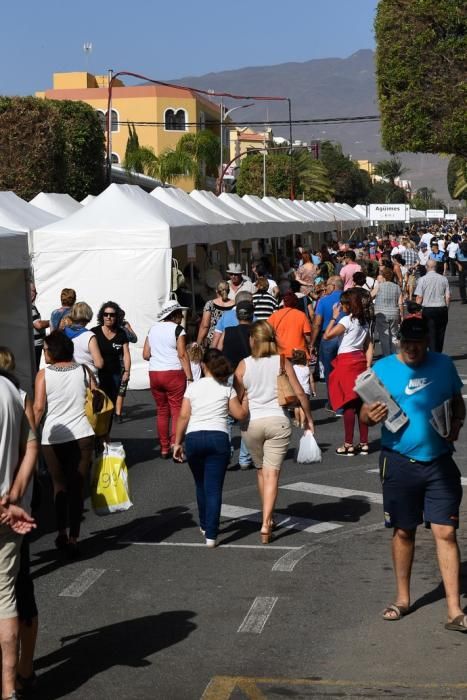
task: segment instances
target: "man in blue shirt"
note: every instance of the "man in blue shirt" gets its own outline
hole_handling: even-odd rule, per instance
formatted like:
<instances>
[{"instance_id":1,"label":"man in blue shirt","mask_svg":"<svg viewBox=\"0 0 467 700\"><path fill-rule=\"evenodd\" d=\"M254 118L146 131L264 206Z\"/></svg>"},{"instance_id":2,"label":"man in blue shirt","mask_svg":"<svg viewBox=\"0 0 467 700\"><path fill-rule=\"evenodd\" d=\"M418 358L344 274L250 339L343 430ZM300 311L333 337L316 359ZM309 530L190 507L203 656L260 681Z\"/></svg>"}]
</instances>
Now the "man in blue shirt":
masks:
<instances>
[{"instance_id":1,"label":"man in blue shirt","mask_svg":"<svg viewBox=\"0 0 467 700\"><path fill-rule=\"evenodd\" d=\"M415 546L416 527L424 521L431 529L435 540L439 564L446 595L448 621L445 626L448 630L467 632L467 618L460 606L460 559L456 536L462 492L459 470L452 459L453 445L464 422L466 412L461 392L462 383L452 361L447 355L428 351L428 326L424 319L412 317L403 321L400 328L400 353L382 359L375 364L373 370L408 418L408 422L394 434L383 426L381 440L380 473L382 482L385 526L393 528L392 551L397 590L394 604L387 606L383 612L383 620L396 621L410 612L410 578ZM384 421L387 416L387 408L384 403L363 404L360 418L371 426ZM442 436L432 424L433 409L441 409L444 416L444 406L449 406L451 418L446 437Z\"/></svg>"},{"instance_id":2,"label":"man in blue shirt","mask_svg":"<svg viewBox=\"0 0 467 700\"><path fill-rule=\"evenodd\" d=\"M436 271L440 274L446 274L447 270L447 264L445 252L440 250L438 240L434 239L430 242L431 251L428 257L432 260L436 260L437 266Z\"/></svg>"},{"instance_id":3,"label":"man in blue shirt","mask_svg":"<svg viewBox=\"0 0 467 700\"><path fill-rule=\"evenodd\" d=\"M336 338L329 340L323 340L322 336L332 318L334 304L339 303L343 290L343 280L337 275L330 277L326 284L326 294L320 298L316 306L312 325L311 346L314 348L319 341L319 359L323 366L324 376L327 388L328 386L328 379L332 369L331 363L336 358L341 338ZM334 413L330 407L328 399L328 406L326 410Z\"/></svg>"},{"instance_id":4,"label":"man in blue shirt","mask_svg":"<svg viewBox=\"0 0 467 700\"><path fill-rule=\"evenodd\" d=\"M456 252L456 264L459 271L459 288L461 299L461 304L467 304L466 285L467 263L467 241L463 240L465 241L460 242L458 250Z\"/></svg>"}]
</instances>

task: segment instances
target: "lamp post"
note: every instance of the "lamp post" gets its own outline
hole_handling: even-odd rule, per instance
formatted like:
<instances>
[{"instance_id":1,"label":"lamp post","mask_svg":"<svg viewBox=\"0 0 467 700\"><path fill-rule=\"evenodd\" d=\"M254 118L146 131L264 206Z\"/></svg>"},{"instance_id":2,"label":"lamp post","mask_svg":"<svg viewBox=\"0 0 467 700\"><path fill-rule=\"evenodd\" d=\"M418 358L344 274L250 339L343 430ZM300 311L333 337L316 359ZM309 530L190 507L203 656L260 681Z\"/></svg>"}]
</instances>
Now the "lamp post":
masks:
<instances>
[{"instance_id":1,"label":"lamp post","mask_svg":"<svg viewBox=\"0 0 467 700\"><path fill-rule=\"evenodd\" d=\"M247 108L254 105L256 103L249 103L237 106L232 108L228 110L224 113L224 105L223 100L221 97L220 110L220 162L219 177L221 178L223 171L223 159L224 137L224 119L236 110L240 109Z\"/></svg>"}]
</instances>

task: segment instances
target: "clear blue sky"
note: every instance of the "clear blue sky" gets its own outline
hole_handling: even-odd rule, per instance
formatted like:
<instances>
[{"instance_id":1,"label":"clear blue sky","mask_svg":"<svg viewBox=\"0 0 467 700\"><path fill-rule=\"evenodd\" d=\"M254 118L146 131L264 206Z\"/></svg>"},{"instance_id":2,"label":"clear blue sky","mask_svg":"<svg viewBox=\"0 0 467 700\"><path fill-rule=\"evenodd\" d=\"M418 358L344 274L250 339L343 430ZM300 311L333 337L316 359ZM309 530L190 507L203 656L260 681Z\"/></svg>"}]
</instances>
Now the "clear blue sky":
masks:
<instances>
[{"instance_id":1,"label":"clear blue sky","mask_svg":"<svg viewBox=\"0 0 467 700\"><path fill-rule=\"evenodd\" d=\"M374 48L373 23L377 0L244 0L201 3L193 0L18 0L2 3L2 40L0 44L0 94L29 94L51 86L53 72L86 70L86 59L82 48L84 42L92 42L93 50L89 60L89 72L104 73L108 68L138 72L157 79L170 79L255 65L266 65L328 57L345 57L360 49Z\"/></svg>"}]
</instances>

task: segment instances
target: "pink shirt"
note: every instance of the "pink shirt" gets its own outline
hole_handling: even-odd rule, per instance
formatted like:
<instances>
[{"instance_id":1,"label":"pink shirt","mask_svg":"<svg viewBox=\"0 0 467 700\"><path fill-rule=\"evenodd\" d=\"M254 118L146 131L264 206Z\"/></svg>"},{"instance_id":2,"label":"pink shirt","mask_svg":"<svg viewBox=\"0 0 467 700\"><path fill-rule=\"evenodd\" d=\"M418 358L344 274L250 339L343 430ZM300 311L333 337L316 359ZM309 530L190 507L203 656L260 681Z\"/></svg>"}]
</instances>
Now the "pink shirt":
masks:
<instances>
[{"instance_id":1,"label":"pink shirt","mask_svg":"<svg viewBox=\"0 0 467 700\"><path fill-rule=\"evenodd\" d=\"M344 291L354 286L353 279L353 274L358 271L361 271L361 266L356 263L352 262L347 264L342 268L340 272L340 276L344 282Z\"/></svg>"}]
</instances>

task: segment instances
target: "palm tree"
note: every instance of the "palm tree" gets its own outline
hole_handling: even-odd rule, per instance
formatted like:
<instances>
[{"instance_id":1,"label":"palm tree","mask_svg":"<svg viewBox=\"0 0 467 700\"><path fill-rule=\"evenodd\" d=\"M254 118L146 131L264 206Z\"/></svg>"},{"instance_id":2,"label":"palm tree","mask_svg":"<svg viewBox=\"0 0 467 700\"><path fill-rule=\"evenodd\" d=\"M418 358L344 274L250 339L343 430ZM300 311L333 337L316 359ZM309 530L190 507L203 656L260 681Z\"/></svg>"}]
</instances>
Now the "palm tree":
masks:
<instances>
[{"instance_id":1,"label":"palm tree","mask_svg":"<svg viewBox=\"0 0 467 700\"><path fill-rule=\"evenodd\" d=\"M301 149L292 151L294 178L299 188L308 199L323 201L330 201L334 195L334 189L330 179L328 171L326 167L321 161L314 159L306 149Z\"/></svg>"},{"instance_id":2,"label":"palm tree","mask_svg":"<svg viewBox=\"0 0 467 700\"><path fill-rule=\"evenodd\" d=\"M398 157L393 156L389 159L380 161L374 165L374 171L375 174L387 179L394 188L396 179L401 179L404 174L408 172L407 168L403 167L402 162Z\"/></svg>"}]
</instances>

